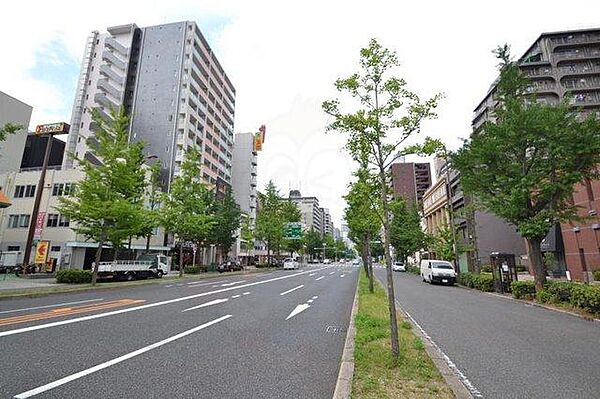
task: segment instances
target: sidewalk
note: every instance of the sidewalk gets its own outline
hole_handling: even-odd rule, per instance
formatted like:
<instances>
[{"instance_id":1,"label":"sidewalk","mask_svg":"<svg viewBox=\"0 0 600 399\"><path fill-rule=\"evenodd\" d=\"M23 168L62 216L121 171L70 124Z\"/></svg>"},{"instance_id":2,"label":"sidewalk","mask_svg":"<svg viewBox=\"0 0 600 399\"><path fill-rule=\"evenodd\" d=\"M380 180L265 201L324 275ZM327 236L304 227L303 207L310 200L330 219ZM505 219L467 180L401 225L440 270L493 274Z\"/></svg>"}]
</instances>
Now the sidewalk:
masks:
<instances>
[{"instance_id":1,"label":"sidewalk","mask_svg":"<svg viewBox=\"0 0 600 399\"><path fill-rule=\"evenodd\" d=\"M32 288L53 287L62 286L65 284L57 284L55 278L46 278L26 279L17 277L13 274L0 274L0 291L15 290L28 289Z\"/></svg>"}]
</instances>

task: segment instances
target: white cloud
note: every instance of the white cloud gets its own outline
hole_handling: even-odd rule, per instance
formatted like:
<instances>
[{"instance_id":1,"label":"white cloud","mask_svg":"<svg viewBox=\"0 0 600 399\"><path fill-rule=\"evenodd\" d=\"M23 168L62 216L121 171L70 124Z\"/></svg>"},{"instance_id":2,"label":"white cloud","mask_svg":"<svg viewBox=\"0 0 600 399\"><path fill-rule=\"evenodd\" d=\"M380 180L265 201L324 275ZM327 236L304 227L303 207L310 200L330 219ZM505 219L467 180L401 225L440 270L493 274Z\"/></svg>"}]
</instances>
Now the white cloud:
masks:
<instances>
[{"instance_id":1,"label":"white cloud","mask_svg":"<svg viewBox=\"0 0 600 399\"><path fill-rule=\"evenodd\" d=\"M335 79L352 73L356 68L359 48L374 36L386 46L396 50L402 63L401 72L413 90L425 97L441 91L446 96L440 105L438 120L426 123L424 133L442 138L454 149L469 132L471 113L495 76L495 61L490 52L497 44L512 43L515 56L520 56L541 32L593 26L597 21L600 3L577 0L569 2L567 13L563 1L507 1L494 3L433 1L309 1L297 2L275 1L147 1L127 2L110 0L91 5L60 0L52 2L13 2L3 7L3 22L0 26L2 62L0 66L0 89L34 106L34 120L66 118L70 115L52 115L59 100L56 88L45 83L42 76L32 76L27 72L35 63L35 52L52 40L62 37L71 58L80 59L86 37L90 31L124 23L135 22L141 26L187 19L207 25L216 17L227 22L212 44L237 89L236 112L236 131L253 131L262 123L267 123L267 140L259 162L259 185L273 178L283 191L301 183L303 194L319 196L323 206L331 208L335 222L341 220L344 205L342 199L351 169L348 157L339 150L343 144L342 137L324 134L325 119L320 108L321 101L335 95L331 85Z\"/></svg>"}]
</instances>

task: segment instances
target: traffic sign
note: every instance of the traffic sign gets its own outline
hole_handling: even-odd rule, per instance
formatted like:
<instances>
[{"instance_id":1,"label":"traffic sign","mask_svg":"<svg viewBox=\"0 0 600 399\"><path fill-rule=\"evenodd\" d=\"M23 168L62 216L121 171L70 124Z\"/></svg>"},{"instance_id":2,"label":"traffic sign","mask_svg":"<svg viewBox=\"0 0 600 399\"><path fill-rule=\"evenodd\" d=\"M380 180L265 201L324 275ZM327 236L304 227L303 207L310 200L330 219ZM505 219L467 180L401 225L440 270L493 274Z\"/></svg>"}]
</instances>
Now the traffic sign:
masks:
<instances>
[{"instance_id":1,"label":"traffic sign","mask_svg":"<svg viewBox=\"0 0 600 399\"><path fill-rule=\"evenodd\" d=\"M284 229L284 238L287 239L301 239L302 235L302 224L300 223L287 223Z\"/></svg>"}]
</instances>

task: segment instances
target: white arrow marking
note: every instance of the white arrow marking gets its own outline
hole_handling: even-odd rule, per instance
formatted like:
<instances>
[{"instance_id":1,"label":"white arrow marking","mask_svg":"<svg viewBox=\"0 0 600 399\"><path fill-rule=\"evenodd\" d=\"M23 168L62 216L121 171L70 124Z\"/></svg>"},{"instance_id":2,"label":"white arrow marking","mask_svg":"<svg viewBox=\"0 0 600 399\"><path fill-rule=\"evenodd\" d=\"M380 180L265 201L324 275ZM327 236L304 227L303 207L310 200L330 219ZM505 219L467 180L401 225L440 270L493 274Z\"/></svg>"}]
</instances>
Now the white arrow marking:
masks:
<instances>
[{"instance_id":1,"label":"white arrow marking","mask_svg":"<svg viewBox=\"0 0 600 399\"><path fill-rule=\"evenodd\" d=\"M304 287L304 285L300 285L296 287L281 293L280 292L280 296L282 296L294 291L303 287Z\"/></svg>"},{"instance_id":2,"label":"white arrow marking","mask_svg":"<svg viewBox=\"0 0 600 399\"><path fill-rule=\"evenodd\" d=\"M287 320L302 312L311 306L308 304L300 304L290 313L286 319Z\"/></svg>"},{"instance_id":3,"label":"white arrow marking","mask_svg":"<svg viewBox=\"0 0 600 399\"><path fill-rule=\"evenodd\" d=\"M182 312L184 312L201 308L217 304L225 302L229 301L228 300L228 298L223 298L225 299L217 299L206 303L183 310Z\"/></svg>"},{"instance_id":4,"label":"white arrow marking","mask_svg":"<svg viewBox=\"0 0 600 399\"><path fill-rule=\"evenodd\" d=\"M318 278L317 277L315 281L318 281L324 278L324 276L322 276Z\"/></svg>"}]
</instances>

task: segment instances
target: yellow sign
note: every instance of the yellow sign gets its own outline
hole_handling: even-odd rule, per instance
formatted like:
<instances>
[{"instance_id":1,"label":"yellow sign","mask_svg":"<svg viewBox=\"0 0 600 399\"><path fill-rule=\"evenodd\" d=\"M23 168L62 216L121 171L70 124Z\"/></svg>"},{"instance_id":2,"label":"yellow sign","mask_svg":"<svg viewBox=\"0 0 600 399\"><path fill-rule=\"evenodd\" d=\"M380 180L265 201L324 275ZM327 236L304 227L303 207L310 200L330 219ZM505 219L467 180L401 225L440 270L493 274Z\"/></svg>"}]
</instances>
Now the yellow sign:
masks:
<instances>
[{"instance_id":1,"label":"yellow sign","mask_svg":"<svg viewBox=\"0 0 600 399\"><path fill-rule=\"evenodd\" d=\"M261 151L262 149L262 141L261 134L259 133L255 135L254 140L254 150L257 151Z\"/></svg>"},{"instance_id":2,"label":"yellow sign","mask_svg":"<svg viewBox=\"0 0 600 399\"><path fill-rule=\"evenodd\" d=\"M35 131L36 135L49 134L64 134L69 133L70 125L64 122L54 123L41 125L37 125Z\"/></svg>"},{"instance_id":3,"label":"yellow sign","mask_svg":"<svg viewBox=\"0 0 600 399\"><path fill-rule=\"evenodd\" d=\"M50 241L42 240L44 241L39 241L36 248L34 264L45 264L48 256L49 247L50 245Z\"/></svg>"}]
</instances>

